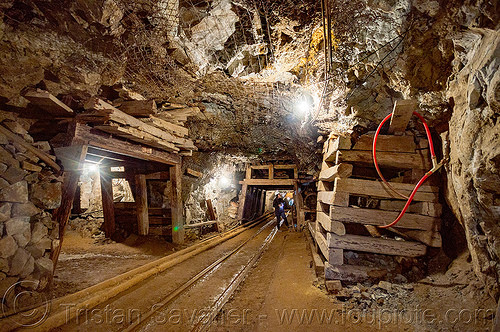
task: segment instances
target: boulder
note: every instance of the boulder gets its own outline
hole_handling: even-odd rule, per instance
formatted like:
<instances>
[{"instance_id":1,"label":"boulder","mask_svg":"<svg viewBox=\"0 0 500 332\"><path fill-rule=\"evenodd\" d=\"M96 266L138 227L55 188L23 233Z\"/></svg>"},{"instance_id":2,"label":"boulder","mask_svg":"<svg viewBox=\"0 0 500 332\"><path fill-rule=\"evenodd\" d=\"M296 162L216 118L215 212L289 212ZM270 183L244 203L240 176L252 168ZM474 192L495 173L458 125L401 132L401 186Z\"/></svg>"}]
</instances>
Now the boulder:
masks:
<instances>
[{"instance_id":1,"label":"boulder","mask_svg":"<svg viewBox=\"0 0 500 332\"><path fill-rule=\"evenodd\" d=\"M42 275L51 275L53 271L53 263L51 259L44 257L40 257L42 258L38 258L35 262L35 265L37 269L41 274Z\"/></svg>"},{"instance_id":2,"label":"boulder","mask_svg":"<svg viewBox=\"0 0 500 332\"><path fill-rule=\"evenodd\" d=\"M9 186L10 185L9 182L4 179L0 177L0 190L5 188Z\"/></svg>"},{"instance_id":3,"label":"boulder","mask_svg":"<svg viewBox=\"0 0 500 332\"><path fill-rule=\"evenodd\" d=\"M12 216L17 217L31 217L39 213L40 213L40 209L38 209L32 202L29 202L25 203L16 203L13 205L12 212Z\"/></svg>"},{"instance_id":4,"label":"boulder","mask_svg":"<svg viewBox=\"0 0 500 332\"><path fill-rule=\"evenodd\" d=\"M45 252L45 249L38 243L36 244L32 244L28 245L25 249L30 252L30 253L35 259L39 258L43 256Z\"/></svg>"},{"instance_id":5,"label":"boulder","mask_svg":"<svg viewBox=\"0 0 500 332\"><path fill-rule=\"evenodd\" d=\"M48 235L48 230L46 226L41 222L38 222L34 224L31 234L31 240L33 243L37 243L44 237Z\"/></svg>"},{"instance_id":6,"label":"boulder","mask_svg":"<svg viewBox=\"0 0 500 332\"><path fill-rule=\"evenodd\" d=\"M33 262L30 263L30 259L33 260L33 258L30 253L26 250L22 248L18 248L15 253L12 257L10 263L10 269L8 273L9 275L14 276L21 275L19 274L24 273L30 269L30 264L33 265ZM33 266L30 271L25 275L27 275L33 271Z\"/></svg>"},{"instance_id":7,"label":"boulder","mask_svg":"<svg viewBox=\"0 0 500 332\"><path fill-rule=\"evenodd\" d=\"M52 182L42 182L40 183L36 183L32 185L31 197L36 206L43 209L54 209L59 207L61 203L62 191L60 182L50 183Z\"/></svg>"},{"instance_id":8,"label":"boulder","mask_svg":"<svg viewBox=\"0 0 500 332\"><path fill-rule=\"evenodd\" d=\"M12 204L10 203L0 203L0 222L3 222L9 220L11 217L11 210Z\"/></svg>"},{"instance_id":9,"label":"boulder","mask_svg":"<svg viewBox=\"0 0 500 332\"><path fill-rule=\"evenodd\" d=\"M10 166L5 172L0 174L0 176L6 180L11 184L17 183L18 182L22 180L28 173L24 170L14 166Z\"/></svg>"},{"instance_id":10,"label":"boulder","mask_svg":"<svg viewBox=\"0 0 500 332\"><path fill-rule=\"evenodd\" d=\"M27 232L28 230L31 234L30 222L29 221L29 217L16 217L18 218L13 218L5 222L5 226L7 234L8 235L22 234Z\"/></svg>"},{"instance_id":11,"label":"boulder","mask_svg":"<svg viewBox=\"0 0 500 332\"><path fill-rule=\"evenodd\" d=\"M0 258L0 271L4 272L2 273L7 273L9 269L9 264L7 259L5 258Z\"/></svg>"},{"instance_id":12,"label":"boulder","mask_svg":"<svg viewBox=\"0 0 500 332\"><path fill-rule=\"evenodd\" d=\"M16 241L18 245L18 246L23 248L29 243L31 238L31 234L27 232L24 232L26 233L12 235Z\"/></svg>"},{"instance_id":13,"label":"boulder","mask_svg":"<svg viewBox=\"0 0 500 332\"><path fill-rule=\"evenodd\" d=\"M51 150L51 146L50 146L49 142L45 141L38 141L33 144L36 148L40 149L45 152L49 152Z\"/></svg>"},{"instance_id":14,"label":"boulder","mask_svg":"<svg viewBox=\"0 0 500 332\"><path fill-rule=\"evenodd\" d=\"M16 122L8 120L3 122L3 124L14 133L22 135L26 135L28 132L19 122L15 121Z\"/></svg>"},{"instance_id":15,"label":"boulder","mask_svg":"<svg viewBox=\"0 0 500 332\"><path fill-rule=\"evenodd\" d=\"M0 146L0 159L2 162L3 163L9 165L9 166L20 167L20 165L19 161L14 158L13 159L13 154L4 148L5 147Z\"/></svg>"},{"instance_id":16,"label":"boulder","mask_svg":"<svg viewBox=\"0 0 500 332\"><path fill-rule=\"evenodd\" d=\"M7 258L13 255L16 251L18 247L16 242L14 238L11 236L7 235L7 236L0 239L0 256L3 258Z\"/></svg>"},{"instance_id":17,"label":"boulder","mask_svg":"<svg viewBox=\"0 0 500 332\"><path fill-rule=\"evenodd\" d=\"M28 187L26 181L20 181L0 190L0 201L8 202L27 203L28 201Z\"/></svg>"}]
</instances>

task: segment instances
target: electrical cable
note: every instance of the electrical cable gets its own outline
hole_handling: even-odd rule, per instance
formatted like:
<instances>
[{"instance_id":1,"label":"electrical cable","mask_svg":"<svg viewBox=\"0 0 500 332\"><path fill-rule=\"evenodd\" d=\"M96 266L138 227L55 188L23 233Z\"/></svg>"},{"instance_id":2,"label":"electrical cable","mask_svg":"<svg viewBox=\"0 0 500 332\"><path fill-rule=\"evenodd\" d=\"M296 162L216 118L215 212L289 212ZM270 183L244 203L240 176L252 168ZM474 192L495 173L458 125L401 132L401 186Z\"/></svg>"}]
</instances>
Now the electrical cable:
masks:
<instances>
[{"instance_id":1,"label":"electrical cable","mask_svg":"<svg viewBox=\"0 0 500 332\"><path fill-rule=\"evenodd\" d=\"M383 125L388 120L392 117L392 113L385 117L379 125L376 132L374 136L373 145L373 159L374 165L379 176L385 185L393 192L399 196L407 200L406 204L398 216L394 221L387 225L379 226L381 228L387 228L392 227L398 223L405 214L418 190L425 181L429 177L439 169L444 163L444 159L437 163L437 159L435 154L434 147L430 130L425 120L418 112L414 111L413 114L417 116L422 122L428 139L430 152L432 160L433 168L427 172L423 176L416 185L409 196L407 196L399 192L386 180L381 171L378 164L377 159L376 152L377 140Z\"/></svg>"}]
</instances>

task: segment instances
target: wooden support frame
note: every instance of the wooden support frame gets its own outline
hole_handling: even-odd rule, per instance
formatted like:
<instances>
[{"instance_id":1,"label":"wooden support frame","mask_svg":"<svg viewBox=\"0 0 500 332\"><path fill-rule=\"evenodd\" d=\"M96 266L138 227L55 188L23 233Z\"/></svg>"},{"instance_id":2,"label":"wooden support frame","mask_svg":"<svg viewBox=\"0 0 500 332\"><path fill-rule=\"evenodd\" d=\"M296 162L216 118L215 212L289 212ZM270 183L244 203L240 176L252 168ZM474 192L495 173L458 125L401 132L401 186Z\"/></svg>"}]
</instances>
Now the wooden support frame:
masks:
<instances>
[{"instance_id":1,"label":"wooden support frame","mask_svg":"<svg viewBox=\"0 0 500 332\"><path fill-rule=\"evenodd\" d=\"M135 176L136 188L136 195L135 199L136 203L136 208L138 227L138 234L143 236L149 234L149 215L147 199L147 191L146 174L138 174Z\"/></svg>"},{"instance_id":2,"label":"wooden support frame","mask_svg":"<svg viewBox=\"0 0 500 332\"><path fill-rule=\"evenodd\" d=\"M82 168L88 146L86 145L81 145L77 146L73 146L67 147L67 155L70 155L69 151L71 151L75 163L73 164L74 168L69 168L64 171L63 178L62 195L61 204L53 213L53 218L59 225L59 239L58 246L54 247L51 254L51 258L53 262L54 272L55 270L62 246L64 234L64 230L67 223L68 222L80 177L78 170Z\"/></svg>"},{"instance_id":3,"label":"wooden support frame","mask_svg":"<svg viewBox=\"0 0 500 332\"><path fill-rule=\"evenodd\" d=\"M106 237L111 238L115 231L115 215L113 199L113 191L112 178L106 173L110 170L109 169L101 169L99 173L100 175L100 180L102 200L104 221L104 230Z\"/></svg>"},{"instance_id":4,"label":"wooden support frame","mask_svg":"<svg viewBox=\"0 0 500 332\"><path fill-rule=\"evenodd\" d=\"M183 216L182 195L182 184L181 180L182 178L181 165L177 164L170 168L170 177L172 192L171 212L172 214L172 239L173 243L178 244L182 244L184 241L184 220Z\"/></svg>"}]
</instances>

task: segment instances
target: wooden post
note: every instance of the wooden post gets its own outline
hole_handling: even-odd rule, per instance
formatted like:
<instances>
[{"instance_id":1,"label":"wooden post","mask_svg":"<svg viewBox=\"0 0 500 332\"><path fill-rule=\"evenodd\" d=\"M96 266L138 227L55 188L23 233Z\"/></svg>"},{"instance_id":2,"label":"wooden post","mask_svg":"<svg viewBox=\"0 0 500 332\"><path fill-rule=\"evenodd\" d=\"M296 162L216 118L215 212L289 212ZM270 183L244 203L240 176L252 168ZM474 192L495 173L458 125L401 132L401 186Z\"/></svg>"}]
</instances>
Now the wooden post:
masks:
<instances>
[{"instance_id":1,"label":"wooden post","mask_svg":"<svg viewBox=\"0 0 500 332\"><path fill-rule=\"evenodd\" d=\"M171 211L172 215L172 237L173 243L178 244L182 244L184 241L184 233L183 210L182 202L181 171L181 164L176 164L170 168L170 177L172 192L172 207Z\"/></svg>"},{"instance_id":2,"label":"wooden post","mask_svg":"<svg viewBox=\"0 0 500 332\"><path fill-rule=\"evenodd\" d=\"M264 190L262 190L261 197L261 201L259 213L259 216L263 214L265 211L266 195L266 191Z\"/></svg>"},{"instance_id":3,"label":"wooden post","mask_svg":"<svg viewBox=\"0 0 500 332\"><path fill-rule=\"evenodd\" d=\"M243 218L244 206L245 206L247 191L247 184L243 183L239 199L238 213L237 217L240 222Z\"/></svg>"},{"instance_id":4,"label":"wooden post","mask_svg":"<svg viewBox=\"0 0 500 332\"><path fill-rule=\"evenodd\" d=\"M294 186L294 193L297 210L297 218L298 226L300 227L304 225L305 223L305 219L303 209L303 200L302 195L299 191L298 181L295 181Z\"/></svg>"},{"instance_id":5,"label":"wooden post","mask_svg":"<svg viewBox=\"0 0 500 332\"><path fill-rule=\"evenodd\" d=\"M418 102L415 100L398 100L394 105L393 113L391 118L389 130L388 129L389 134L402 135L405 131L409 121L413 113L418 107Z\"/></svg>"},{"instance_id":6,"label":"wooden post","mask_svg":"<svg viewBox=\"0 0 500 332\"><path fill-rule=\"evenodd\" d=\"M82 168L87 151L88 145L81 145L79 146L74 146L66 147L65 151L73 155L74 165L73 163L74 168L65 168L63 176L63 181L61 205L53 211L53 218L59 225L59 245L52 250L51 257L53 263L54 271L55 271L58 259L62 246L64 230L69 218L80 176L80 171Z\"/></svg>"},{"instance_id":7,"label":"wooden post","mask_svg":"<svg viewBox=\"0 0 500 332\"><path fill-rule=\"evenodd\" d=\"M100 170L100 179L102 200L104 220L104 230L106 237L111 238L115 231L115 215L114 210L113 197L112 178L107 174L111 168L107 167Z\"/></svg>"},{"instance_id":8,"label":"wooden post","mask_svg":"<svg viewBox=\"0 0 500 332\"><path fill-rule=\"evenodd\" d=\"M269 165L269 179L274 179L274 165L270 164L272 165Z\"/></svg>"},{"instance_id":9,"label":"wooden post","mask_svg":"<svg viewBox=\"0 0 500 332\"><path fill-rule=\"evenodd\" d=\"M149 220L147 198L147 191L146 174L138 174L135 176L136 188L136 198L135 196L138 227L138 235L148 235L149 231Z\"/></svg>"}]
</instances>

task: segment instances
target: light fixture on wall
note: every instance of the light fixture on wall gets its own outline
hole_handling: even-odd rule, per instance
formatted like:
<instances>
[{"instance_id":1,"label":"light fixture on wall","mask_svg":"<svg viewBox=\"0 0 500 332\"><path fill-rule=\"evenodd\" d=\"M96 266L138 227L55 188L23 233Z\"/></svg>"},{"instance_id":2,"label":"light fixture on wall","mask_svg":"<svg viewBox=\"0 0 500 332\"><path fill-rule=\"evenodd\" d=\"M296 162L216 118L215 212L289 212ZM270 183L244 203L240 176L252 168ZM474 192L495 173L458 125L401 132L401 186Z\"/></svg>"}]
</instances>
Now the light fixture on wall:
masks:
<instances>
[{"instance_id":1,"label":"light fixture on wall","mask_svg":"<svg viewBox=\"0 0 500 332\"><path fill-rule=\"evenodd\" d=\"M85 163L83 167L85 171L92 173L98 171L99 169L99 168L98 164L92 163Z\"/></svg>"},{"instance_id":2,"label":"light fixture on wall","mask_svg":"<svg viewBox=\"0 0 500 332\"><path fill-rule=\"evenodd\" d=\"M222 175L219 179L218 183L221 188L226 188L230 187L232 182L230 178L228 176Z\"/></svg>"}]
</instances>

